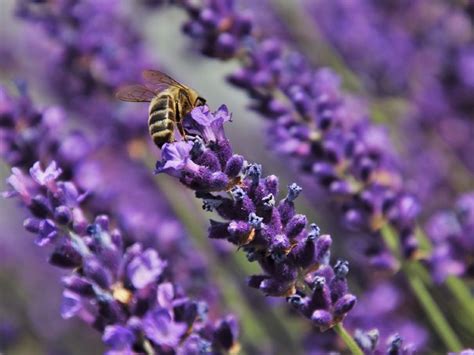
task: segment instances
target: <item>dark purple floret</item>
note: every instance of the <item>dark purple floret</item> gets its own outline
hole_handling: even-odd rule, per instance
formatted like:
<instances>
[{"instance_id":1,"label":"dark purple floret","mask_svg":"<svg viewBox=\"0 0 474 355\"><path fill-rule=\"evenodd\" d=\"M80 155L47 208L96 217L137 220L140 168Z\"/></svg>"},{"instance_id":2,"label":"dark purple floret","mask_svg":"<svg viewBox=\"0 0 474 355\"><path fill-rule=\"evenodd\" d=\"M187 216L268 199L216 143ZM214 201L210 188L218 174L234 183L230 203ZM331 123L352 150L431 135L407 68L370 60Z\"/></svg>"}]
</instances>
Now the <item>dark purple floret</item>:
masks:
<instances>
[{"instance_id":1,"label":"dark purple floret","mask_svg":"<svg viewBox=\"0 0 474 355\"><path fill-rule=\"evenodd\" d=\"M346 278L348 271L348 262L339 261L333 271L329 265L331 238L328 234L320 236L320 228L314 223L308 226L307 216L295 212L294 202L302 190L297 184L291 184L288 188L288 195L278 202L278 178L274 176L263 177L262 165L245 161L241 156L233 154L230 143L225 137L223 124L231 119L227 107L221 106L214 114L205 106L195 108L185 120L186 127L192 127L194 133L199 134L200 150L192 152L192 142L180 141L164 144L161 161L157 162L156 173L166 173L178 179L186 186L195 191L197 197L203 199L206 205L212 204L216 211L223 220L222 222L211 220L208 237L215 239L226 239L244 250L249 261L257 261L262 268L263 274L251 276L248 281L249 286L259 289L266 295L288 298L288 302L323 330L327 329L340 322L353 307L356 300L355 296L348 293ZM200 160L203 155L221 160L226 155L227 159L222 161L218 170L204 163L210 159ZM217 175L227 182L218 187L214 182ZM237 163L238 169L227 169ZM321 271L328 267L331 271ZM221 145L214 144L220 140Z\"/></svg>"}]
</instances>

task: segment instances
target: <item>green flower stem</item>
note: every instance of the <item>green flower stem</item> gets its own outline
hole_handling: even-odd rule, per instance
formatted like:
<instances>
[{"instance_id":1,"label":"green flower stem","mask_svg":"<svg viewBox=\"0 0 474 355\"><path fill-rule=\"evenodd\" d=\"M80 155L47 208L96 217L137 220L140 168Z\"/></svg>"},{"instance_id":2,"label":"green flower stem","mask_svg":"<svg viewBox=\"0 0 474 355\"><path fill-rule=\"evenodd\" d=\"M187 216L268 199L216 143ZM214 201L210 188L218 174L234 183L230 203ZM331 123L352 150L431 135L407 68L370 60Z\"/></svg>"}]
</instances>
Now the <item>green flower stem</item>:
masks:
<instances>
[{"instance_id":1,"label":"green flower stem","mask_svg":"<svg viewBox=\"0 0 474 355\"><path fill-rule=\"evenodd\" d=\"M446 287L457 302L457 305L460 310L460 315L459 320L463 319L465 324L470 323L470 320L474 319L474 299L469 289L464 282L464 281L457 277L453 276L449 276L444 283ZM429 253L431 252L432 248L431 242L424 232L421 228L417 228L416 232L417 238L420 242L421 249ZM417 267L415 271L418 275L424 279L425 284L430 285L432 282L431 278L424 267L418 263L412 265ZM471 326L466 329L472 334L474 334Z\"/></svg>"},{"instance_id":2,"label":"green flower stem","mask_svg":"<svg viewBox=\"0 0 474 355\"><path fill-rule=\"evenodd\" d=\"M444 343L449 350L457 352L463 348L461 343L456 334L450 326L439 308L433 299L430 293L423 282L420 277L417 276L415 272L410 272L410 266L403 269L409 270L405 273L409 283L418 300L423 308L433 327Z\"/></svg>"},{"instance_id":3,"label":"green flower stem","mask_svg":"<svg viewBox=\"0 0 474 355\"><path fill-rule=\"evenodd\" d=\"M474 319L474 299L469 289L462 280L457 277L453 276L449 276L445 282L447 287L458 302L463 307L463 311L467 313L467 315L471 320Z\"/></svg>"},{"instance_id":4,"label":"green flower stem","mask_svg":"<svg viewBox=\"0 0 474 355\"><path fill-rule=\"evenodd\" d=\"M382 235L387 245L391 250L394 255L396 255L401 263L401 268L405 275L413 292L417 298L432 326L447 348L451 351L461 351L462 345L455 332L454 332L423 282L422 272L423 268L417 261L406 261L401 258L398 246L398 241L394 231L387 223L382 229Z\"/></svg>"},{"instance_id":5,"label":"green flower stem","mask_svg":"<svg viewBox=\"0 0 474 355\"><path fill-rule=\"evenodd\" d=\"M334 330L338 335L344 342L352 354L357 355L362 355L364 354L356 342L343 326L342 322L336 324L333 328Z\"/></svg>"}]
</instances>

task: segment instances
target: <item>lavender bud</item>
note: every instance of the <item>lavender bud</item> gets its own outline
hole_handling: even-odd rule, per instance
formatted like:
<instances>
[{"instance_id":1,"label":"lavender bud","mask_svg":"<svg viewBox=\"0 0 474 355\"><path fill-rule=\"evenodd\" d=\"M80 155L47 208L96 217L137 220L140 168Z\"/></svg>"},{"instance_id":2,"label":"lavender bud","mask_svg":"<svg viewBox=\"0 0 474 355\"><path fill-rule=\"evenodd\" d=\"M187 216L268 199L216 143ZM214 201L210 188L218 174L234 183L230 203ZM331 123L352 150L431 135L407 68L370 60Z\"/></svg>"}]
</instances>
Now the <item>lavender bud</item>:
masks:
<instances>
[{"instance_id":1,"label":"lavender bud","mask_svg":"<svg viewBox=\"0 0 474 355\"><path fill-rule=\"evenodd\" d=\"M328 264L330 255L330 248L332 244L332 240L330 236L328 235L321 235L316 241L316 248L315 255L316 253L316 258L320 264Z\"/></svg>"},{"instance_id":2,"label":"lavender bud","mask_svg":"<svg viewBox=\"0 0 474 355\"><path fill-rule=\"evenodd\" d=\"M310 231L308 234L308 239L311 240L316 240L320 235L320 228L317 224L313 223L311 224L310 225Z\"/></svg>"},{"instance_id":3,"label":"lavender bud","mask_svg":"<svg viewBox=\"0 0 474 355\"><path fill-rule=\"evenodd\" d=\"M279 180L278 182L278 177L274 175L269 175L264 179L264 183L266 188L269 192L275 196L277 195L278 191L278 186Z\"/></svg>"},{"instance_id":4,"label":"lavender bud","mask_svg":"<svg viewBox=\"0 0 474 355\"><path fill-rule=\"evenodd\" d=\"M82 257L71 245L67 244L63 244L55 248L55 249L49 258L49 263L56 266L63 268L71 268L78 267L82 262Z\"/></svg>"},{"instance_id":5,"label":"lavender bud","mask_svg":"<svg viewBox=\"0 0 474 355\"><path fill-rule=\"evenodd\" d=\"M349 262L345 260L337 260L337 261L334 267L334 270L337 278L341 279L345 279L349 271Z\"/></svg>"},{"instance_id":6,"label":"lavender bud","mask_svg":"<svg viewBox=\"0 0 474 355\"><path fill-rule=\"evenodd\" d=\"M367 332L365 332L359 329L356 329L354 333L354 339L362 349L363 350L367 352L373 352L376 348L378 341L379 337L379 333L377 329L373 329Z\"/></svg>"},{"instance_id":7,"label":"lavender bud","mask_svg":"<svg viewBox=\"0 0 474 355\"><path fill-rule=\"evenodd\" d=\"M55 209L54 213L54 217L57 222L63 225L65 225L71 222L72 220L72 215L71 211L68 207L64 206L60 206Z\"/></svg>"},{"instance_id":8,"label":"lavender bud","mask_svg":"<svg viewBox=\"0 0 474 355\"><path fill-rule=\"evenodd\" d=\"M88 235L93 236L93 237L98 235L101 231L101 227L99 225L95 224L90 224L89 226L88 224L86 231Z\"/></svg>"},{"instance_id":9,"label":"lavender bud","mask_svg":"<svg viewBox=\"0 0 474 355\"><path fill-rule=\"evenodd\" d=\"M241 236L250 233L250 228L249 223L242 221L231 221L228 225L227 230L230 235L237 236Z\"/></svg>"},{"instance_id":10,"label":"lavender bud","mask_svg":"<svg viewBox=\"0 0 474 355\"><path fill-rule=\"evenodd\" d=\"M311 317L311 320L317 325L324 328L330 326L330 325L332 321L332 315L328 311L322 310L318 310L314 311Z\"/></svg>"},{"instance_id":11,"label":"lavender bud","mask_svg":"<svg viewBox=\"0 0 474 355\"><path fill-rule=\"evenodd\" d=\"M220 172L215 172L217 173L212 174L210 179L209 182L209 186L211 191L219 191L225 189L228 183L229 182L227 177L224 173Z\"/></svg>"},{"instance_id":12,"label":"lavender bud","mask_svg":"<svg viewBox=\"0 0 474 355\"><path fill-rule=\"evenodd\" d=\"M247 248L246 250L245 248L246 257L249 262L253 262L258 260L258 253L252 248Z\"/></svg>"},{"instance_id":13,"label":"lavender bud","mask_svg":"<svg viewBox=\"0 0 474 355\"><path fill-rule=\"evenodd\" d=\"M350 311L354 306L356 302L357 298L354 295L350 294L346 294L339 299L334 306L334 313L336 317L339 317L344 315Z\"/></svg>"},{"instance_id":14,"label":"lavender bud","mask_svg":"<svg viewBox=\"0 0 474 355\"><path fill-rule=\"evenodd\" d=\"M190 154L193 159L195 159L201 156L203 153L205 149L205 145L204 142L201 137L197 136L196 135L193 139L193 145L191 149Z\"/></svg>"},{"instance_id":15,"label":"lavender bud","mask_svg":"<svg viewBox=\"0 0 474 355\"><path fill-rule=\"evenodd\" d=\"M57 236L58 232L57 228L55 224L52 220L46 219L40 221L39 226L40 229L36 239L35 238L35 243L39 246L43 246L49 243Z\"/></svg>"},{"instance_id":16,"label":"lavender bud","mask_svg":"<svg viewBox=\"0 0 474 355\"><path fill-rule=\"evenodd\" d=\"M216 28L218 24L218 19L219 19L216 13L210 9L209 8L205 8L199 15L200 22L205 26L209 28Z\"/></svg>"},{"instance_id":17,"label":"lavender bud","mask_svg":"<svg viewBox=\"0 0 474 355\"><path fill-rule=\"evenodd\" d=\"M49 207L49 203L47 197L42 195L37 195L32 199L31 204L29 207L34 216L41 218L46 218L48 215L50 210Z\"/></svg>"},{"instance_id":18,"label":"lavender bud","mask_svg":"<svg viewBox=\"0 0 474 355\"><path fill-rule=\"evenodd\" d=\"M262 225L263 218L258 216L254 213L252 213L254 212L250 213L248 218L248 222L251 226L257 230L261 229Z\"/></svg>"},{"instance_id":19,"label":"lavender bud","mask_svg":"<svg viewBox=\"0 0 474 355\"><path fill-rule=\"evenodd\" d=\"M286 260L287 256L284 251L278 250L274 251L273 251L271 255L272 259L277 263L281 263Z\"/></svg>"},{"instance_id":20,"label":"lavender bud","mask_svg":"<svg viewBox=\"0 0 474 355\"><path fill-rule=\"evenodd\" d=\"M226 164L224 171L225 174L231 178L236 177L239 175L243 167L244 163L244 159L242 156L238 155L233 155Z\"/></svg>"},{"instance_id":21,"label":"lavender bud","mask_svg":"<svg viewBox=\"0 0 474 355\"><path fill-rule=\"evenodd\" d=\"M316 276L313 281L312 285L312 289L315 291L318 290L322 290L326 282L326 280L324 277L320 276Z\"/></svg>"},{"instance_id":22,"label":"lavender bud","mask_svg":"<svg viewBox=\"0 0 474 355\"><path fill-rule=\"evenodd\" d=\"M247 278L247 283L249 287L255 288L259 289L263 281L269 278L267 275L253 275Z\"/></svg>"},{"instance_id":23,"label":"lavender bud","mask_svg":"<svg viewBox=\"0 0 474 355\"><path fill-rule=\"evenodd\" d=\"M104 328L104 332L102 338L103 342L111 349L119 350L126 349L129 344L133 344L135 340L135 335L131 330L126 327L118 325L110 325Z\"/></svg>"},{"instance_id":24,"label":"lavender bud","mask_svg":"<svg viewBox=\"0 0 474 355\"><path fill-rule=\"evenodd\" d=\"M262 166L259 164L251 164L246 167L245 172L245 176L250 178L252 181L252 185L255 186L259 184L260 179L262 172Z\"/></svg>"},{"instance_id":25,"label":"lavender bud","mask_svg":"<svg viewBox=\"0 0 474 355\"><path fill-rule=\"evenodd\" d=\"M24 227L28 232L36 234L37 233L40 231L40 226L41 220L34 218L27 218L26 220L25 218L23 225Z\"/></svg>"},{"instance_id":26,"label":"lavender bud","mask_svg":"<svg viewBox=\"0 0 474 355\"><path fill-rule=\"evenodd\" d=\"M298 294L294 294L286 298L287 302L289 303L296 308L299 308L304 302L302 297Z\"/></svg>"},{"instance_id":27,"label":"lavender bud","mask_svg":"<svg viewBox=\"0 0 474 355\"><path fill-rule=\"evenodd\" d=\"M100 215L95 218L95 224L99 226L100 227L102 231L107 231L109 228L109 220L108 216L104 215Z\"/></svg>"},{"instance_id":28,"label":"lavender bud","mask_svg":"<svg viewBox=\"0 0 474 355\"><path fill-rule=\"evenodd\" d=\"M222 200L218 199L204 199L203 202L202 209L206 211L211 212L221 205L222 204Z\"/></svg>"},{"instance_id":29,"label":"lavender bud","mask_svg":"<svg viewBox=\"0 0 474 355\"><path fill-rule=\"evenodd\" d=\"M305 215L299 214L295 214L289 221L286 227L286 232L289 238L293 238L300 234L305 228L307 223L307 219Z\"/></svg>"},{"instance_id":30,"label":"lavender bud","mask_svg":"<svg viewBox=\"0 0 474 355\"><path fill-rule=\"evenodd\" d=\"M390 355L397 355L401 353L403 341L400 335L398 334L394 334L388 341L388 345L387 354Z\"/></svg>"},{"instance_id":31,"label":"lavender bud","mask_svg":"<svg viewBox=\"0 0 474 355\"><path fill-rule=\"evenodd\" d=\"M291 202L293 202L298 196L301 193L302 189L300 186L295 183L292 183L292 184L288 186L288 193L286 197L287 200Z\"/></svg>"},{"instance_id":32,"label":"lavender bud","mask_svg":"<svg viewBox=\"0 0 474 355\"><path fill-rule=\"evenodd\" d=\"M263 204L266 209L270 209L274 207L275 205L275 199L273 194L271 193L262 198L262 200Z\"/></svg>"},{"instance_id":33,"label":"lavender bud","mask_svg":"<svg viewBox=\"0 0 474 355\"><path fill-rule=\"evenodd\" d=\"M246 194L242 188L238 186L236 186L232 188L230 192L232 196L235 201L242 201Z\"/></svg>"},{"instance_id":34,"label":"lavender bud","mask_svg":"<svg viewBox=\"0 0 474 355\"><path fill-rule=\"evenodd\" d=\"M237 48L237 42L235 38L231 34L227 33L221 33L218 38L216 44L216 51L220 57L225 58L231 57L235 52Z\"/></svg>"},{"instance_id":35,"label":"lavender bud","mask_svg":"<svg viewBox=\"0 0 474 355\"><path fill-rule=\"evenodd\" d=\"M70 290L84 297L91 297L95 295L94 288L90 282L82 278L75 275L70 275L62 278L62 282L65 287Z\"/></svg>"},{"instance_id":36,"label":"lavender bud","mask_svg":"<svg viewBox=\"0 0 474 355\"><path fill-rule=\"evenodd\" d=\"M104 289L108 289L112 282L112 276L103 266L99 261L94 258L88 258L83 264L84 271L85 275L96 283Z\"/></svg>"}]
</instances>

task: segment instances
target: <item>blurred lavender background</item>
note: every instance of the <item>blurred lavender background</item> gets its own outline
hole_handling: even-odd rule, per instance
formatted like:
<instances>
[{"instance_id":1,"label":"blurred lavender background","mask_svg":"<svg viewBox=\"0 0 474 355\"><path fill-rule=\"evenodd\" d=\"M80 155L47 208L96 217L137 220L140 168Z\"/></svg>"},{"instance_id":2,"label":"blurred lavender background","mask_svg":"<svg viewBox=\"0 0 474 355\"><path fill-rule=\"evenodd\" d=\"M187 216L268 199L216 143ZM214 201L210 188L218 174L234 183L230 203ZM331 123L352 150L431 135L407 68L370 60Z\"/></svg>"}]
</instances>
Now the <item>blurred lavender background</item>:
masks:
<instances>
[{"instance_id":1,"label":"blurred lavender background","mask_svg":"<svg viewBox=\"0 0 474 355\"><path fill-rule=\"evenodd\" d=\"M128 239L156 249L170 262L170 275L189 296L207 301L211 322L231 313L239 317L241 353L310 354L344 351L344 343L330 331L320 333L317 326L299 318L285 302L264 297L246 285L245 279L259 269L226 243L207 239L208 216L192 193L168 177L151 175L160 153L148 137L146 105L121 103L112 96L119 85L139 82L142 68L160 69L199 91L213 111L223 103L228 105L234 119L225 130L235 152L264 166L264 175L277 174L281 190L294 181L303 187L297 209L332 237L332 259L350 260L349 288L359 301L343 323L362 348L371 349L371 329L380 331L375 353L445 353L447 349L410 289L403 275L405 257L423 266L428 286L464 348L474 347L472 321L451 296L445 280L454 275L463 281L467 309L474 307L472 295L474 268L474 201L470 193L474 188L474 105L474 5L469 1L379 1L375 0L151 1L50 1L2 0L0 11L0 115L15 107L4 95L16 97L27 92L35 111L42 112L41 128L22 134L21 144L9 143L11 127L5 126L0 137L0 191L6 190L11 164L26 169L35 161L59 160L68 179L93 194L86 204L90 214L108 213ZM78 319L61 319L61 277L66 274L47 264L48 252L37 247L22 225L27 214L17 201L0 198L0 354L77 354L105 352L100 335ZM401 199L389 212L377 190L370 196L357 193L348 205L344 195L326 185L314 167L325 148L325 159L338 166L342 148L312 145L312 136L281 119L269 118L265 89L275 86L288 94L281 106L314 105L319 97L310 97L301 104L293 86L266 81L265 74L286 71L283 55L256 59L259 48L267 48L260 41L274 38L285 54L293 49L303 56L301 74L317 72L319 91L332 94L338 105L335 123L362 136L370 159L382 160L383 174L378 175ZM208 32L231 33L225 24L215 30L213 21L228 16L245 22L248 15L256 29L249 35L231 34L236 38L206 37ZM401 236L402 257L387 247L374 223L379 208ZM247 92L230 85L225 78L245 67L250 74L239 82ZM345 131L330 143L346 142ZM201 10L210 4L218 4L211 14ZM369 223L369 230L350 227ZM255 54L254 64L245 53ZM29 145L39 149L30 155ZM369 215L372 222L359 221ZM333 73L318 70L327 66Z\"/></svg>"}]
</instances>

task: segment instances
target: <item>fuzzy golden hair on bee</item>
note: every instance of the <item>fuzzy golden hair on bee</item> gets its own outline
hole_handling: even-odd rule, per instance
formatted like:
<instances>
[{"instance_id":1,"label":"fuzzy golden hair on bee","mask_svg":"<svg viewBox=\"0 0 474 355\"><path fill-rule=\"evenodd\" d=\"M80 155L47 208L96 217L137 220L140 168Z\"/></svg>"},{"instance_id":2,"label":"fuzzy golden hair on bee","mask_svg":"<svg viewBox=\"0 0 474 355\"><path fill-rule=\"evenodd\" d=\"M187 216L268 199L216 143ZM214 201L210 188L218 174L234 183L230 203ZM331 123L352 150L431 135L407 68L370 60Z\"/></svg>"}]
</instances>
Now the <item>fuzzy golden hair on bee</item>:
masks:
<instances>
[{"instance_id":1,"label":"fuzzy golden hair on bee","mask_svg":"<svg viewBox=\"0 0 474 355\"><path fill-rule=\"evenodd\" d=\"M146 70L142 73L144 85L138 84L121 87L116 93L116 97L122 101L133 102L149 102L148 123L148 127L150 135L154 143L160 148L166 143L175 141L175 127L183 139L186 139L186 133L184 129L182 120L191 110L198 106L204 105L206 101L193 89L179 82L167 75L159 71L153 70Z\"/></svg>"}]
</instances>

